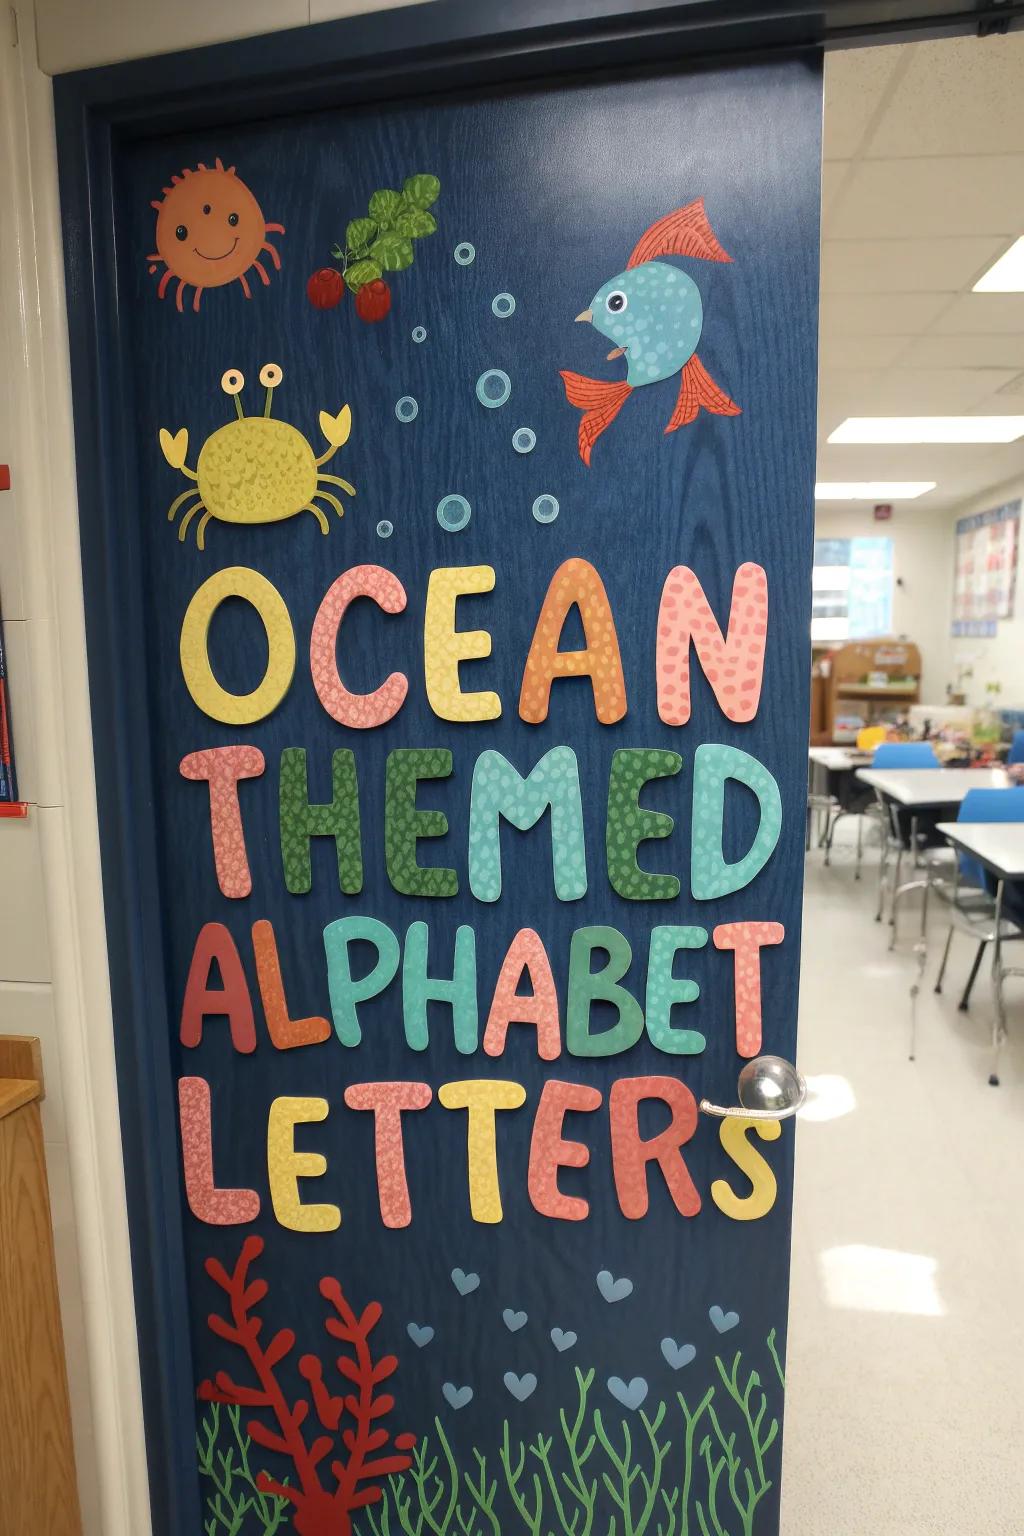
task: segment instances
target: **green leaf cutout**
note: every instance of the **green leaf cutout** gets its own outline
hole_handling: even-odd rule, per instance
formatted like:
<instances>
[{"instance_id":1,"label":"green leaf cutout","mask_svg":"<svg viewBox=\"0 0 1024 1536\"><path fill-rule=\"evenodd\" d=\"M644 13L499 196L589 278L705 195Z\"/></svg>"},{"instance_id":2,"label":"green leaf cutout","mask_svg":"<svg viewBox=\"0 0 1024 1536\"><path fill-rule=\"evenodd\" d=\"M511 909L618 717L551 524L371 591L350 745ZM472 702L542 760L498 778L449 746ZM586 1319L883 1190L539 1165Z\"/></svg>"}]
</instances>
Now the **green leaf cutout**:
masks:
<instances>
[{"instance_id":1,"label":"green leaf cutout","mask_svg":"<svg viewBox=\"0 0 1024 1536\"><path fill-rule=\"evenodd\" d=\"M383 189L373 193L369 202L369 215L383 229L389 227L402 206L402 195L395 190Z\"/></svg>"},{"instance_id":2,"label":"green leaf cutout","mask_svg":"<svg viewBox=\"0 0 1024 1536\"><path fill-rule=\"evenodd\" d=\"M380 278L382 274L381 266L373 259L364 259L350 265L345 274L345 281L348 287L354 292L368 283Z\"/></svg>"},{"instance_id":3,"label":"green leaf cutout","mask_svg":"<svg viewBox=\"0 0 1024 1536\"><path fill-rule=\"evenodd\" d=\"M411 239L395 234L388 233L380 236L370 248L369 256L371 261L376 263L385 270L392 271L402 270L412 265L414 252Z\"/></svg>"},{"instance_id":4,"label":"green leaf cutout","mask_svg":"<svg viewBox=\"0 0 1024 1536\"><path fill-rule=\"evenodd\" d=\"M375 220L371 218L358 218L349 222L346 232L346 239L348 250L353 253L361 251L368 246L376 237L378 233L378 226Z\"/></svg>"},{"instance_id":5,"label":"green leaf cutout","mask_svg":"<svg viewBox=\"0 0 1024 1536\"><path fill-rule=\"evenodd\" d=\"M440 192L440 181L436 176L429 174L419 174L407 178L404 184L404 193L408 202L418 209L425 210L436 201Z\"/></svg>"},{"instance_id":6,"label":"green leaf cutout","mask_svg":"<svg viewBox=\"0 0 1024 1536\"><path fill-rule=\"evenodd\" d=\"M402 236L418 238L432 234L437 228L436 221L432 214L422 209L414 207L408 207L399 213L392 227L394 233Z\"/></svg>"}]
</instances>

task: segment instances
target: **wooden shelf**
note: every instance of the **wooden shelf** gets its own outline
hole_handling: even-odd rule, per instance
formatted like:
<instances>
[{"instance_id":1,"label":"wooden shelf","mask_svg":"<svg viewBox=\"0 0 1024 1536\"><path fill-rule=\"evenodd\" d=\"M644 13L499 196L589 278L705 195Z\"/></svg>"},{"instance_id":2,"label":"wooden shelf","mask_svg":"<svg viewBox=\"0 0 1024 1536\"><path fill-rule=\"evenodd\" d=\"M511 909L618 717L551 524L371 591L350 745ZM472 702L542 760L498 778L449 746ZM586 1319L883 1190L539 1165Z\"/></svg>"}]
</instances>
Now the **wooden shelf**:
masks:
<instances>
[{"instance_id":1,"label":"wooden shelf","mask_svg":"<svg viewBox=\"0 0 1024 1536\"><path fill-rule=\"evenodd\" d=\"M837 697L860 699L880 698L911 699L916 700L918 691L917 684L884 686L872 685L847 685L839 685L836 690Z\"/></svg>"}]
</instances>

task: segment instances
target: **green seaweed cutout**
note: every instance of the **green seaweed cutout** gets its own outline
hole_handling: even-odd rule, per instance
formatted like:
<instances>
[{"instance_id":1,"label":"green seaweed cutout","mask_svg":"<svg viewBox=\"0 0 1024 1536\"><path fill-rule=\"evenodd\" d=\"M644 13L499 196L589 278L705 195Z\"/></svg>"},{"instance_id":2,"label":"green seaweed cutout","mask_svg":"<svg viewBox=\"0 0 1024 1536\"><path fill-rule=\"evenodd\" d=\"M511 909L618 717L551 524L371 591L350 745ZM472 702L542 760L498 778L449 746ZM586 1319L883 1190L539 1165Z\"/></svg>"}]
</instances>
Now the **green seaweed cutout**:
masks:
<instances>
[{"instance_id":1,"label":"green seaweed cutout","mask_svg":"<svg viewBox=\"0 0 1024 1536\"><path fill-rule=\"evenodd\" d=\"M414 240L423 238L435 232L438 224L429 209L440 194L440 181L435 175L421 173L406 178L401 192L386 188L375 191L369 200L368 216L353 219L347 225L344 245L339 243L331 248L332 258L341 263L346 285L354 292L382 276L384 271L401 271L412 265L415 254Z\"/></svg>"},{"instance_id":2,"label":"green seaweed cutout","mask_svg":"<svg viewBox=\"0 0 1024 1536\"><path fill-rule=\"evenodd\" d=\"M262 1532L262 1536L272 1536L287 1524L288 1501L259 1491L249 1460L251 1441L241 1428L241 1407L228 1405L227 1412L231 1432L227 1450L221 1449L222 1421L221 1403L213 1402L201 1422L196 1438L199 1471L211 1486L206 1498L207 1515L203 1523L204 1536L240 1536L244 1532Z\"/></svg>"}]
</instances>

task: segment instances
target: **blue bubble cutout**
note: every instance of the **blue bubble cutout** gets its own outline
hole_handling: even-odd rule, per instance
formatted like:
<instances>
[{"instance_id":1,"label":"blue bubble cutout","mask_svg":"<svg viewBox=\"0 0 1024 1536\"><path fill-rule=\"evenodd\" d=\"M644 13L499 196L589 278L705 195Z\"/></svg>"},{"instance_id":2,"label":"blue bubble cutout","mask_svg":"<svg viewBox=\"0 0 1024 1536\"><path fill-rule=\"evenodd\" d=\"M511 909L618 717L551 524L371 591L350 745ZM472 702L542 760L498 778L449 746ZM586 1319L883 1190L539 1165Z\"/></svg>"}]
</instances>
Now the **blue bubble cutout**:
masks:
<instances>
[{"instance_id":1,"label":"blue bubble cutout","mask_svg":"<svg viewBox=\"0 0 1024 1536\"><path fill-rule=\"evenodd\" d=\"M512 446L518 454L528 454L533 450L536 444L536 433L528 427L520 427L515 430L512 436Z\"/></svg>"},{"instance_id":2,"label":"blue bubble cutout","mask_svg":"<svg viewBox=\"0 0 1024 1536\"><path fill-rule=\"evenodd\" d=\"M481 404L490 409L494 409L504 405L511 396L511 382L509 377L503 370L492 368L482 373L476 382L476 395Z\"/></svg>"},{"instance_id":3,"label":"blue bubble cutout","mask_svg":"<svg viewBox=\"0 0 1024 1536\"><path fill-rule=\"evenodd\" d=\"M549 493L544 493L536 498L532 507L532 515L538 523L545 524L552 523L559 515L559 504L557 499Z\"/></svg>"},{"instance_id":4,"label":"blue bubble cutout","mask_svg":"<svg viewBox=\"0 0 1024 1536\"><path fill-rule=\"evenodd\" d=\"M419 409L418 402L412 396L404 396L397 401L395 407L395 414L398 420L403 423L409 423L416 419Z\"/></svg>"},{"instance_id":5,"label":"blue bubble cutout","mask_svg":"<svg viewBox=\"0 0 1024 1536\"><path fill-rule=\"evenodd\" d=\"M471 506L466 498L456 493L451 493L442 498L437 506L436 513L438 523L446 531L455 533L463 530L469 523L472 511Z\"/></svg>"},{"instance_id":6,"label":"blue bubble cutout","mask_svg":"<svg viewBox=\"0 0 1024 1536\"><path fill-rule=\"evenodd\" d=\"M493 299L491 306L492 312L496 317L502 319L510 317L516 311L516 301L513 295L506 292L498 293Z\"/></svg>"}]
</instances>

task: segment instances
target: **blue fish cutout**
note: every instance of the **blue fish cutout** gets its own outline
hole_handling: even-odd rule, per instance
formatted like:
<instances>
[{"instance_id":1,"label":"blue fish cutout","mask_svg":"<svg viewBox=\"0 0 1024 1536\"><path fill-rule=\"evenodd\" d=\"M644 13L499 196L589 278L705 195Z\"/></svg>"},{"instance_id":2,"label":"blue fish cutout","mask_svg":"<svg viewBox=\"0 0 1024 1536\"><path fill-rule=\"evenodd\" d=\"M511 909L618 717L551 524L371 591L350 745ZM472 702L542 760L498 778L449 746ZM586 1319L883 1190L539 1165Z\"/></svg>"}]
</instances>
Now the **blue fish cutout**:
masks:
<instances>
[{"instance_id":1,"label":"blue fish cutout","mask_svg":"<svg viewBox=\"0 0 1024 1536\"><path fill-rule=\"evenodd\" d=\"M579 457L589 466L593 445L615 418L633 389L681 375L678 399L665 433L670 433L693 421L701 408L716 414L735 416L742 410L711 378L696 355L703 327L703 305L698 287L686 273L657 258L670 255L726 262L731 260L711 230L701 198L657 220L642 236L622 273L604 283L577 321L589 321L596 330L614 343L609 360L626 355L627 379L618 382L594 379L562 369L567 400L584 412L579 424Z\"/></svg>"}]
</instances>

